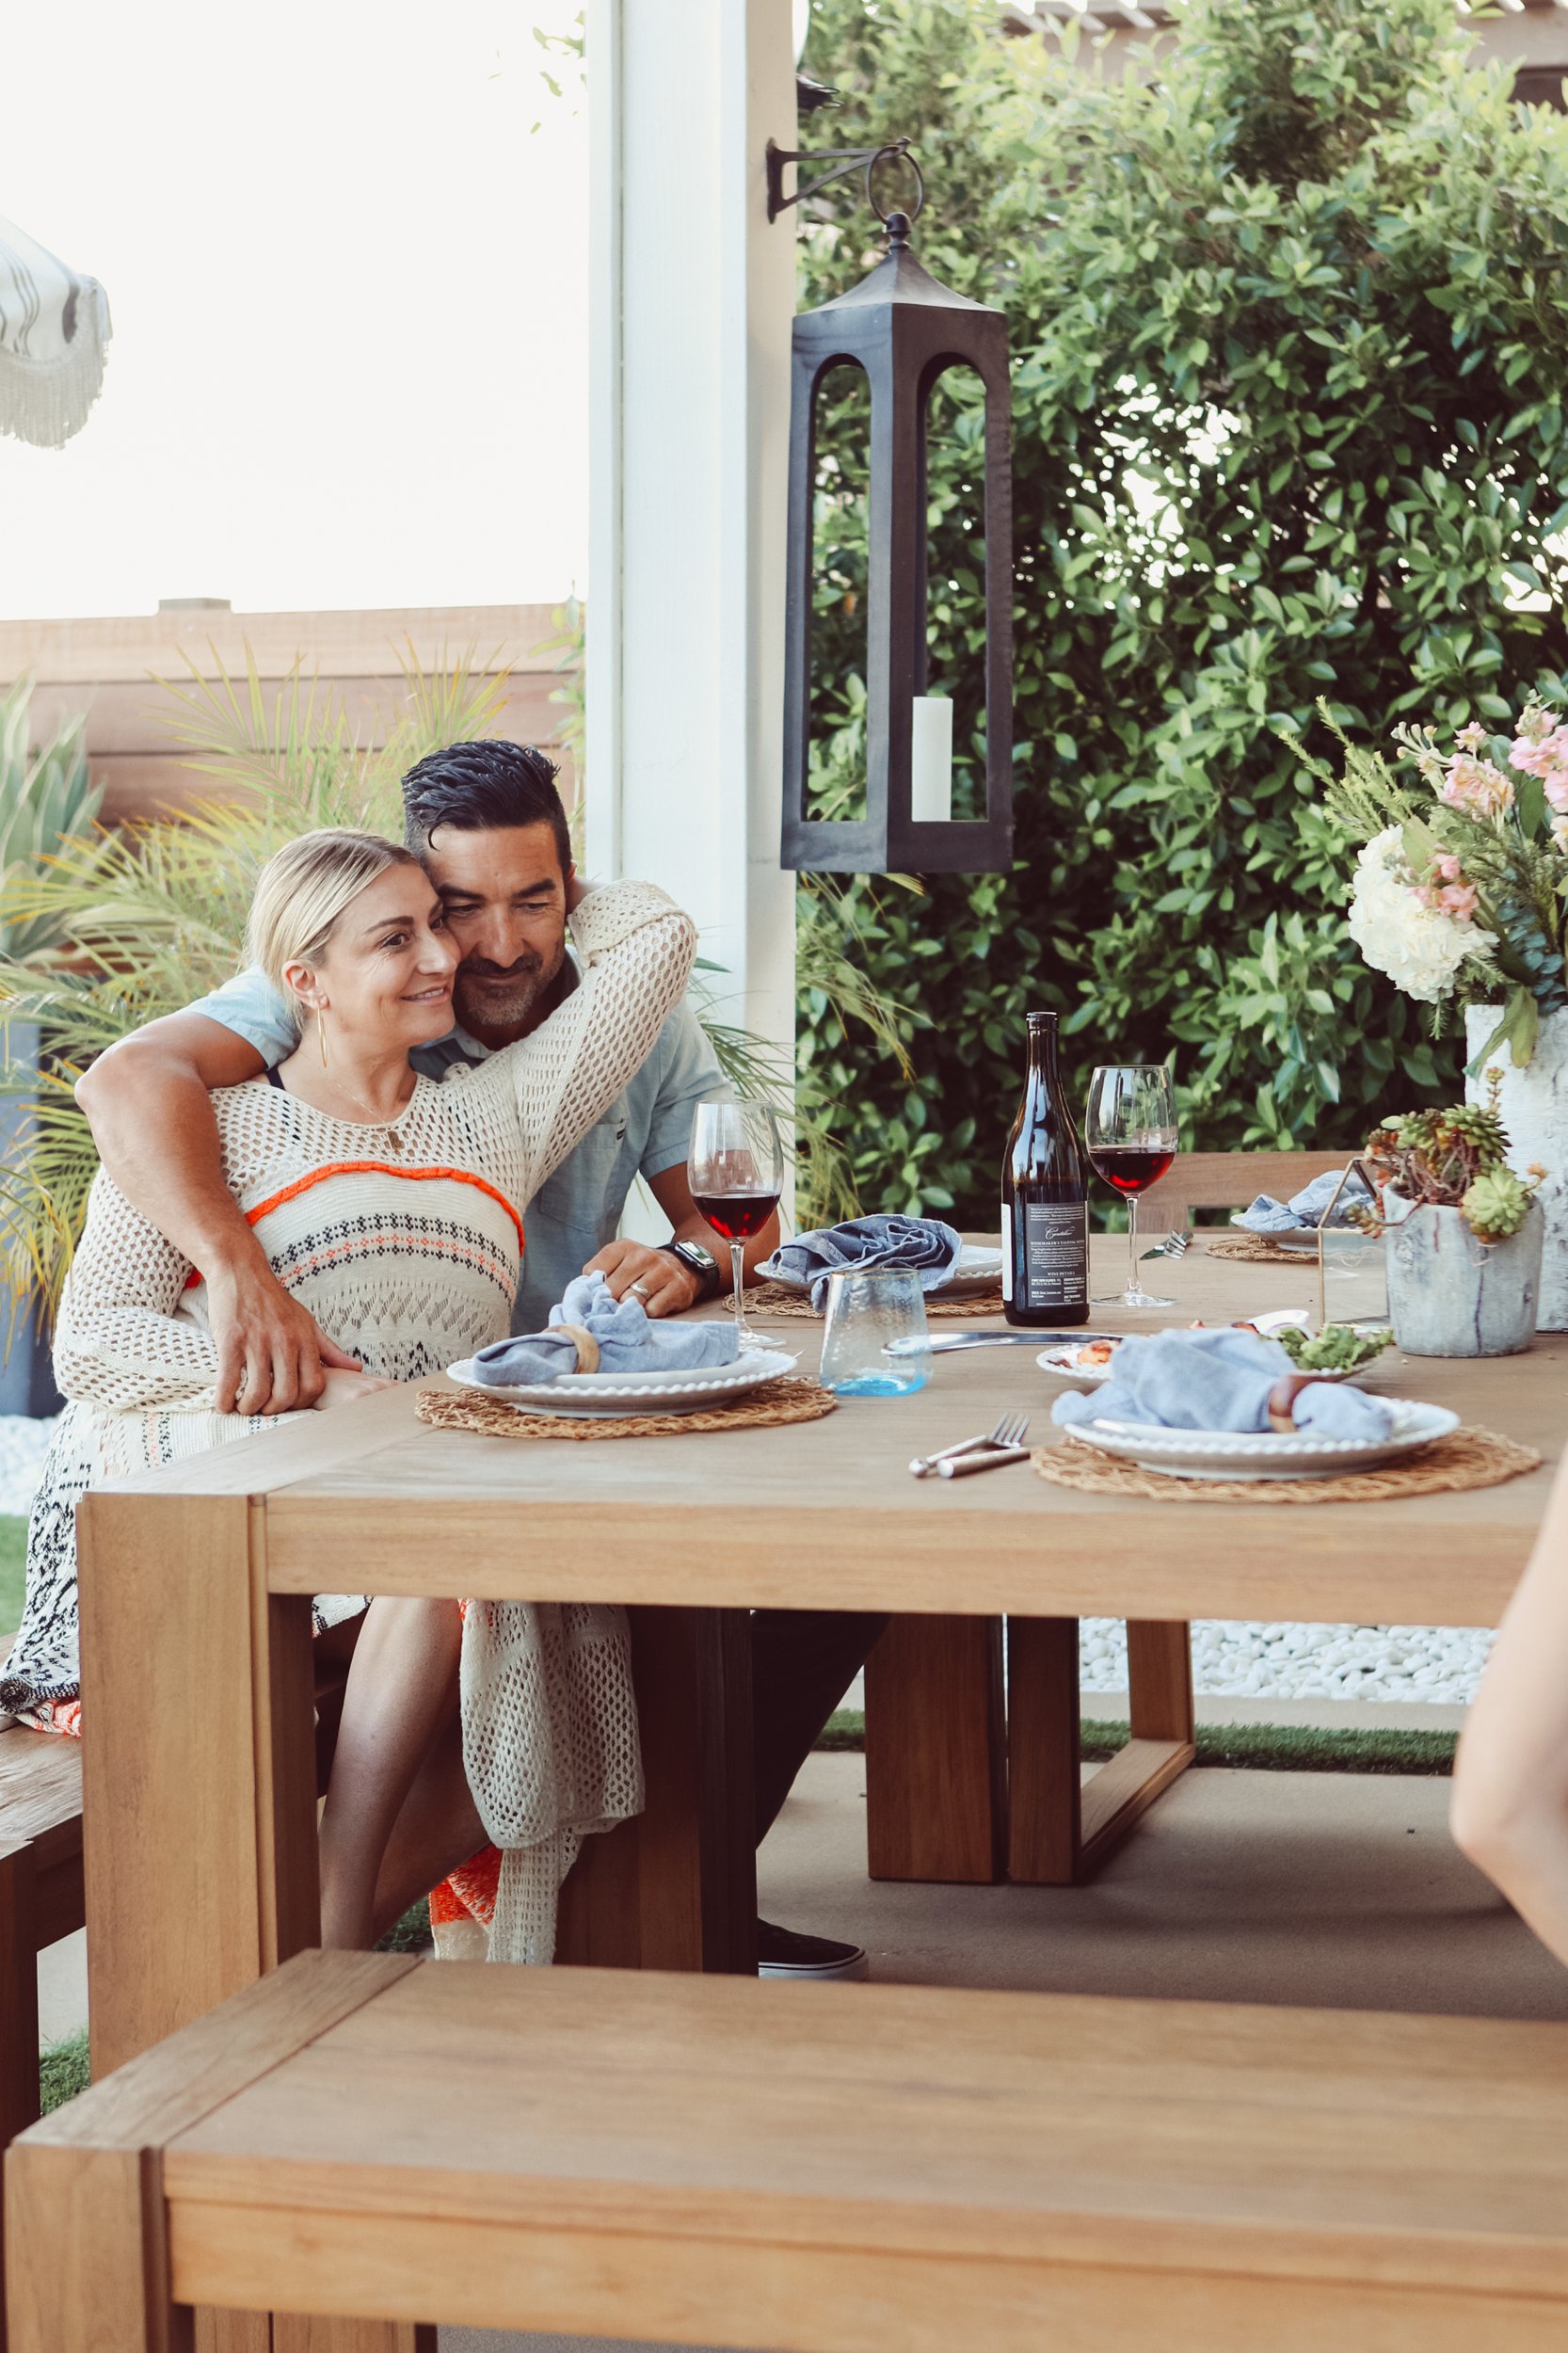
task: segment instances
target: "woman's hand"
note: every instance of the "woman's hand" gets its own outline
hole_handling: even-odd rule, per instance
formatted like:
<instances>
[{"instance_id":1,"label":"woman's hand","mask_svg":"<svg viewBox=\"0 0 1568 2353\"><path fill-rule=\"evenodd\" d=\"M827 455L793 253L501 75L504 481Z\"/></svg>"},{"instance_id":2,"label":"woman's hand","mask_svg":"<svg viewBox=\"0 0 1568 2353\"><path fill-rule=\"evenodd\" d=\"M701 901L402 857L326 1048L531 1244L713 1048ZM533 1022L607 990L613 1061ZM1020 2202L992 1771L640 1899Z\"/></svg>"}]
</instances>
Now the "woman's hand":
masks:
<instances>
[{"instance_id":1,"label":"woman's hand","mask_svg":"<svg viewBox=\"0 0 1568 2353\"><path fill-rule=\"evenodd\" d=\"M324 1386L313 1409L320 1411L350 1404L369 1396L398 1386L396 1383L360 1371L350 1371L324 1367Z\"/></svg>"}]
</instances>

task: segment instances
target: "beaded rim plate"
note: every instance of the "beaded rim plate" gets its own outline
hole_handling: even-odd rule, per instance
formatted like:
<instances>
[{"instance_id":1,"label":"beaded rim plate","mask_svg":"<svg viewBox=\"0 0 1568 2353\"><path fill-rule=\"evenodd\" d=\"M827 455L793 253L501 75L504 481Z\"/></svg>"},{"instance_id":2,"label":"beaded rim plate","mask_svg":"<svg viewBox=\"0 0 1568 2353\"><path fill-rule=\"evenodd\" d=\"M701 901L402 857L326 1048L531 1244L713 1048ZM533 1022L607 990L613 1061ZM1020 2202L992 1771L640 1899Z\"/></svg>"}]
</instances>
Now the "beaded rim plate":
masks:
<instances>
[{"instance_id":1,"label":"beaded rim plate","mask_svg":"<svg viewBox=\"0 0 1568 2353\"><path fill-rule=\"evenodd\" d=\"M551 1382L498 1387L477 1380L470 1359L449 1366L448 1376L460 1385L522 1412L556 1414L570 1417L639 1412L689 1411L752 1389L794 1369L799 1357L795 1353L772 1350L750 1352L728 1366L636 1374L565 1374Z\"/></svg>"},{"instance_id":2,"label":"beaded rim plate","mask_svg":"<svg viewBox=\"0 0 1568 2353\"><path fill-rule=\"evenodd\" d=\"M1153 1471L1177 1477L1237 1480L1334 1477L1400 1458L1448 1434L1459 1427L1458 1414L1431 1404L1389 1401L1395 1425L1386 1437L1371 1440L1322 1438L1306 1432L1290 1434L1180 1431L1109 1421L1069 1424L1067 1439Z\"/></svg>"},{"instance_id":3,"label":"beaded rim plate","mask_svg":"<svg viewBox=\"0 0 1568 2353\"><path fill-rule=\"evenodd\" d=\"M1000 1249L965 1243L955 1268L943 1282L926 1295L935 1298L957 1299L993 1289L1001 1277L1003 1257ZM769 1263L758 1273L787 1289L804 1294L809 1288L808 1281L781 1271Z\"/></svg>"}]
</instances>

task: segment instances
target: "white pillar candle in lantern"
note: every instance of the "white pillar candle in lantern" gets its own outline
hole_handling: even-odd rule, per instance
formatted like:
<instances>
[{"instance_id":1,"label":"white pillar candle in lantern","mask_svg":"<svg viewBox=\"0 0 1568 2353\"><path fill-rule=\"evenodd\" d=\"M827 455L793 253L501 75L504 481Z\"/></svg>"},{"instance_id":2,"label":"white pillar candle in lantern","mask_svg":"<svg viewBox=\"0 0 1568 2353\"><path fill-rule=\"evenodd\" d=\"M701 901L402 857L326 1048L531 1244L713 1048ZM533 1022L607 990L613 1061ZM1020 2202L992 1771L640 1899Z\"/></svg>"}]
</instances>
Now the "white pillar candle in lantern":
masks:
<instances>
[{"instance_id":1,"label":"white pillar candle in lantern","mask_svg":"<svg viewBox=\"0 0 1568 2353\"><path fill-rule=\"evenodd\" d=\"M952 817L952 702L945 696L923 696L913 697L911 745L911 816L915 822L949 822Z\"/></svg>"}]
</instances>

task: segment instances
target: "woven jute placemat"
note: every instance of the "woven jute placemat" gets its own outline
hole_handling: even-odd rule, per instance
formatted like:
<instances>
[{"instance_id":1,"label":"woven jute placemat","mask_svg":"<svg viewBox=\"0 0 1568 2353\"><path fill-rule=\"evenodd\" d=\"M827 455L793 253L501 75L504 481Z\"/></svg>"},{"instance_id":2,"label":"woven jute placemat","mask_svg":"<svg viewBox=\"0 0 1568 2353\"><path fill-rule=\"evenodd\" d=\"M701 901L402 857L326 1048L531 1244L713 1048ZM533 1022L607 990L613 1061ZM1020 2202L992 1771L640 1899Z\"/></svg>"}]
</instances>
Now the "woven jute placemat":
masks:
<instances>
[{"instance_id":1,"label":"woven jute placemat","mask_svg":"<svg viewBox=\"0 0 1568 2353\"><path fill-rule=\"evenodd\" d=\"M810 1378L786 1374L771 1380L732 1401L694 1411L577 1418L516 1410L503 1400L470 1391L421 1391L417 1403L418 1417L435 1428L470 1430L483 1435L515 1439L590 1440L686 1434L792 1424L819 1419L836 1409L837 1398Z\"/></svg>"},{"instance_id":2,"label":"woven jute placemat","mask_svg":"<svg viewBox=\"0 0 1568 2353\"><path fill-rule=\"evenodd\" d=\"M1280 1505L1385 1500L1438 1492L1458 1492L1498 1484L1537 1468L1544 1458L1535 1450L1481 1428L1463 1427L1409 1460L1331 1479L1200 1481L1145 1470L1130 1463L1100 1454L1072 1442L1032 1452L1034 1472L1053 1484L1096 1495L1143 1497L1184 1503L1208 1502Z\"/></svg>"},{"instance_id":3,"label":"woven jute placemat","mask_svg":"<svg viewBox=\"0 0 1568 2353\"><path fill-rule=\"evenodd\" d=\"M759 1285L746 1292L748 1311L762 1320L824 1320L811 1305L808 1296L770 1281ZM944 1300L938 1295L927 1294L924 1306L928 1320L970 1319L1000 1315L1004 1307L1000 1284L960 1299Z\"/></svg>"},{"instance_id":4,"label":"woven jute placemat","mask_svg":"<svg viewBox=\"0 0 1568 2353\"><path fill-rule=\"evenodd\" d=\"M1198 1236L1206 1255L1225 1259L1313 1266L1317 1263L1315 1254L1284 1249L1266 1237L1248 1234L1203 1232Z\"/></svg>"}]
</instances>

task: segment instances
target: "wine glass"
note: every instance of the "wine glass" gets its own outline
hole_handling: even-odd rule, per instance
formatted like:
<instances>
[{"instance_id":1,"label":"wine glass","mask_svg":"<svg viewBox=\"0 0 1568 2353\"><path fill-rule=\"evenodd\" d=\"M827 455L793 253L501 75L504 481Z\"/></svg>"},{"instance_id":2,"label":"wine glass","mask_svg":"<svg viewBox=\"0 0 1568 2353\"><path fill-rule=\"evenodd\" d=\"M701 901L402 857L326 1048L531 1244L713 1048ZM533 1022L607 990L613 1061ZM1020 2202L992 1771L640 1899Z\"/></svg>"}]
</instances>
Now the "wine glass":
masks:
<instances>
[{"instance_id":1,"label":"wine glass","mask_svg":"<svg viewBox=\"0 0 1568 2353\"><path fill-rule=\"evenodd\" d=\"M1092 1074L1085 1123L1085 1145L1095 1172L1128 1202L1129 1274L1127 1291L1115 1296L1124 1306L1142 1308L1170 1306L1176 1302L1145 1291L1138 1275L1137 1231L1137 1197L1165 1175L1175 1160L1178 1142L1170 1073L1164 1065L1129 1064L1096 1067Z\"/></svg>"},{"instance_id":2,"label":"wine glass","mask_svg":"<svg viewBox=\"0 0 1568 2353\"><path fill-rule=\"evenodd\" d=\"M744 1309L744 1243L761 1231L777 1208L784 1177L784 1146L776 1112L766 1103L728 1098L703 1099L695 1109L687 1175L695 1206L711 1227L730 1244L736 1337L742 1350L769 1347L769 1341L747 1325Z\"/></svg>"}]
</instances>

